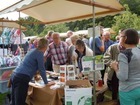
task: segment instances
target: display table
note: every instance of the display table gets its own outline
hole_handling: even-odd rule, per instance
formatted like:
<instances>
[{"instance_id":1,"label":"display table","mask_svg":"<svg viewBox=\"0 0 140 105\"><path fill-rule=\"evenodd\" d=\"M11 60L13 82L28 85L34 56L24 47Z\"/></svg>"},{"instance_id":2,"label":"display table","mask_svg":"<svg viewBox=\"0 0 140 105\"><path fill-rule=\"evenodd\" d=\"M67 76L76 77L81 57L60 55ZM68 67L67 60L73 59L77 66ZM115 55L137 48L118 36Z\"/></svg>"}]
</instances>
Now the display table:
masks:
<instances>
[{"instance_id":1,"label":"display table","mask_svg":"<svg viewBox=\"0 0 140 105\"><path fill-rule=\"evenodd\" d=\"M107 85L102 85L104 86L100 87L97 85L96 86L96 93L97 97L98 95L103 93L108 89Z\"/></svg>"},{"instance_id":2,"label":"display table","mask_svg":"<svg viewBox=\"0 0 140 105\"><path fill-rule=\"evenodd\" d=\"M32 83L31 85L31 82L29 87L27 99L26 101L28 105L62 105L62 101L61 103L62 98L64 95L64 87L53 90L54 89L50 89L50 86L46 86L42 87L36 85Z\"/></svg>"},{"instance_id":3,"label":"display table","mask_svg":"<svg viewBox=\"0 0 140 105\"><path fill-rule=\"evenodd\" d=\"M35 83L31 83L28 85L30 85L29 87L27 99L26 101L28 105L62 105L62 100L64 97L64 87L59 88L55 89L50 89L50 86L41 87L34 84ZM96 86L97 93L96 94L97 96L102 93L106 91L107 90L107 86L105 85L101 86L103 87Z\"/></svg>"}]
</instances>

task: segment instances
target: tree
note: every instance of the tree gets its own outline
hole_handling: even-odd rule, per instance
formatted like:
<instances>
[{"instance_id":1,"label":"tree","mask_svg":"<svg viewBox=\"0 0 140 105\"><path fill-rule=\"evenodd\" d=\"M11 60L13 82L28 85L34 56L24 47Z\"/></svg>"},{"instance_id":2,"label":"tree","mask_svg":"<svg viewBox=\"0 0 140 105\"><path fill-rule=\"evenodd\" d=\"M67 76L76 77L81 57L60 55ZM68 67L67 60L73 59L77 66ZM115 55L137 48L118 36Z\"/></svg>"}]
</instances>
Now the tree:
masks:
<instances>
[{"instance_id":1,"label":"tree","mask_svg":"<svg viewBox=\"0 0 140 105\"><path fill-rule=\"evenodd\" d=\"M140 15L140 0L120 0L120 2L122 5L127 4L129 7L131 12L136 14L139 15Z\"/></svg>"},{"instance_id":2,"label":"tree","mask_svg":"<svg viewBox=\"0 0 140 105\"><path fill-rule=\"evenodd\" d=\"M79 21L78 19L78 21L66 23L66 26L69 27L69 30L76 31L81 30L85 30L93 26L92 23L92 19L90 18L91 19L86 19Z\"/></svg>"},{"instance_id":3,"label":"tree","mask_svg":"<svg viewBox=\"0 0 140 105\"><path fill-rule=\"evenodd\" d=\"M112 28L117 32L121 29L132 28L138 30L140 30L140 17L138 16L136 15L138 14L132 13L131 13L128 7L128 5L124 5L124 6L126 9L127 10L122 13L124 14L119 15L114 17L115 23L114 23Z\"/></svg>"},{"instance_id":4,"label":"tree","mask_svg":"<svg viewBox=\"0 0 140 105\"><path fill-rule=\"evenodd\" d=\"M45 24L33 24L36 22L41 22L31 17L26 17L28 18L23 19L25 18L20 18L20 22L21 20L23 23L20 24L25 27L26 27L26 31L24 31L24 32L26 36L29 36L38 35L36 36L40 35L40 34L44 29ZM28 23L24 23L24 20L26 22L31 22L27 24Z\"/></svg>"},{"instance_id":5,"label":"tree","mask_svg":"<svg viewBox=\"0 0 140 105\"><path fill-rule=\"evenodd\" d=\"M45 28L42 33L41 32L39 36L44 36L49 32L47 31L53 30L53 31L61 33L64 32L68 31L68 26L67 28L66 24L58 24L54 25L46 25Z\"/></svg>"},{"instance_id":6,"label":"tree","mask_svg":"<svg viewBox=\"0 0 140 105\"><path fill-rule=\"evenodd\" d=\"M106 27L104 28L108 28L112 27L112 24L114 24L114 19L113 21L114 16L106 16L104 17L96 18L96 24L99 25Z\"/></svg>"}]
</instances>

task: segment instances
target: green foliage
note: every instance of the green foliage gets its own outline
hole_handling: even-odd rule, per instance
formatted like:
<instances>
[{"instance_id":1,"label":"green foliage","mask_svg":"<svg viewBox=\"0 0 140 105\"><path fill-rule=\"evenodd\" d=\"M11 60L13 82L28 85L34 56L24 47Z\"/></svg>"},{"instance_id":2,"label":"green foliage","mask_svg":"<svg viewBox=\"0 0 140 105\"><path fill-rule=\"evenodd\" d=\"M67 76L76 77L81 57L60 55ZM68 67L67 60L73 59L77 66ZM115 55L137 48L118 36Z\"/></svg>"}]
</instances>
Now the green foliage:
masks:
<instances>
[{"instance_id":1,"label":"green foliage","mask_svg":"<svg viewBox=\"0 0 140 105\"><path fill-rule=\"evenodd\" d=\"M86 21L86 19L79 21L78 19L78 21L66 23L66 26L69 27L69 30L76 31L81 30L85 30L93 26L92 22L92 18L88 19Z\"/></svg>"},{"instance_id":2,"label":"green foliage","mask_svg":"<svg viewBox=\"0 0 140 105\"><path fill-rule=\"evenodd\" d=\"M139 15L140 15L140 0L120 0L120 2L122 5L127 4L129 7L131 12L136 14Z\"/></svg>"},{"instance_id":3,"label":"green foliage","mask_svg":"<svg viewBox=\"0 0 140 105\"><path fill-rule=\"evenodd\" d=\"M40 34L44 29L45 24L37 24L34 22L41 22L31 17L27 17L26 19L20 18L21 21L25 21L25 24L24 22L20 24L25 27L26 27L27 30L24 32L26 36L31 36L38 35L36 36L40 35ZM31 23L26 23L26 22L30 22Z\"/></svg>"},{"instance_id":4,"label":"green foliage","mask_svg":"<svg viewBox=\"0 0 140 105\"><path fill-rule=\"evenodd\" d=\"M1 94L0 92L0 105L3 105L3 103L7 95L7 93L6 93Z\"/></svg>"},{"instance_id":5,"label":"green foliage","mask_svg":"<svg viewBox=\"0 0 140 105\"><path fill-rule=\"evenodd\" d=\"M115 24L114 23L113 17L115 16L104 16L106 17L101 17L96 19L96 24L99 25L103 26L107 28L111 27L113 25L111 24Z\"/></svg>"},{"instance_id":6,"label":"green foliage","mask_svg":"<svg viewBox=\"0 0 140 105\"><path fill-rule=\"evenodd\" d=\"M77 31L80 30L85 30L89 28L93 27L93 19L92 18L85 20L86 19L79 21L66 23L66 26L70 27L69 28L69 30ZM95 20L95 25L100 25L106 27L111 27L112 25L113 23L114 25L113 17L115 16L105 16L107 17L103 17L97 18Z\"/></svg>"},{"instance_id":7,"label":"green foliage","mask_svg":"<svg viewBox=\"0 0 140 105\"><path fill-rule=\"evenodd\" d=\"M53 30L53 31L61 33L64 32L68 31L68 27L66 27L66 24L58 24L54 25L51 25L45 26L45 28L41 34L40 35L40 36L44 36L49 32L47 31Z\"/></svg>"},{"instance_id":8,"label":"green foliage","mask_svg":"<svg viewBox=\"0 0 140 105\"><path fill-rule=\"evenodd\" d=\"M112 29L113 27L113 31L114 29L117 33L120 29L132 28L138 30L140 30L140 18L136 15L138 14L131 13L129 10L128 6L126 5L123 6L126 8L126 11L125 11L120 15L114 17L115 23L114 22Z\"/></svg>"}]
</instances>

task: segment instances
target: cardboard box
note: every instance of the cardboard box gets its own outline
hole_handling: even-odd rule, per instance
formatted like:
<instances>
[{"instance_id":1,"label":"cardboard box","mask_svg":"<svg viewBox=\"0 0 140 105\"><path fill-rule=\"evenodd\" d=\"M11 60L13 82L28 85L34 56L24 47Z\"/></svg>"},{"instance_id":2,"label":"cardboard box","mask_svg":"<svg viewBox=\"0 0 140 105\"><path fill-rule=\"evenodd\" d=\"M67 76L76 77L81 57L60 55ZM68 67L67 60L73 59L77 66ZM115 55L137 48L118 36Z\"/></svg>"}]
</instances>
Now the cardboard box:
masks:
<instances>
[{"instance_id":1,"label":"cardboard box","mask_svg":"<svg viewBox=\"0 0 140 105\"><path fill-rule=\"evenodd\" d=\"M87 80L68 80L70 81L66 81L65 94L65 105L92 105L92 87L89 81ZM73 86L73 88L69 88L71 87Z\"/></svg>"}]
</instances>

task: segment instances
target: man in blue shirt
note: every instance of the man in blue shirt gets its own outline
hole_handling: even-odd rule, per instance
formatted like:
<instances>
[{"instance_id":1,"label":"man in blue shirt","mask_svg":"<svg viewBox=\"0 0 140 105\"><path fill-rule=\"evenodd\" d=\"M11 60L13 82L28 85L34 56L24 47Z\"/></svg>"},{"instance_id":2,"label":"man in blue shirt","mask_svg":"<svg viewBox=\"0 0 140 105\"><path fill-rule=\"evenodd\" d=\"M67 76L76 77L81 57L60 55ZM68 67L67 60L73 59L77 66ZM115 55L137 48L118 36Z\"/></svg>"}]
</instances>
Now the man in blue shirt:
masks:
<instances>
[{"instance_id":1,"label":"man in blue shirt","mask_svg":"<svg viewBox=\"0 0 140 105\"><path fill-rule=\"evenodd\" d=\"M104 52L107 50L110 45L114 44L114 43L110 38L110 32L108 31L104 31L106 32L103 32L104 41L104 45L105 47Z\"/></svg>"},{"instance_id":2,"label":"man in blue shirt","mask_svg":"<svg viewBox=\"0 0 140 105\"><path fill-rule=\"evenodd\" d=\"M97 36L96 36L94 40L95 40L95 52L94 50L95 54L95 55L99 55L103 54L104 50L104 37L102 37L103 29L103 27L100 27L100 32L101 34ZM89 46L93 51L93 38L92 36L89 40Z\"/></svg>"},{"instance_id":3,"label":"man in blue shirt","mask_svg":"<svg viewBox=\"0 0 140 105\"><path fill-rule=\"evenodd\" d=\"M110 32L108 31L103 32L103 28L99 28L101 29L101 35L96 37L95 38L95 52L94 50L96 56L97 55L101 55L105 53L105 52L108 48L108 47L114 43L110 38ZM92 50L93 50L93 37L91 37L89 41L89 45ZM106 66L105 64L105 69L101 71L102 77L102 79L104 79L104 75L106 67Z\"/></svg>"},{"instance_id":4,"label":"man in blue shirt","mask_svg":"<svg viewBox=\"0 0 140 105\"><path fill-rule=\"evenodd\" d=\"M35 48L28 52L21 63L20 64L15 70L11 77L12 89L12 105L25 105L25 102L27 94L29 81L31 80L38 70L39 70L39 71L44 82L44 84L48 84L48 82L46 76L46 71L44 65L44 53L47 49L48 45L48 41L44 38L40 38L42 39L39 39L38 43L37 48Z\"/></svg>"}]
</instances>

